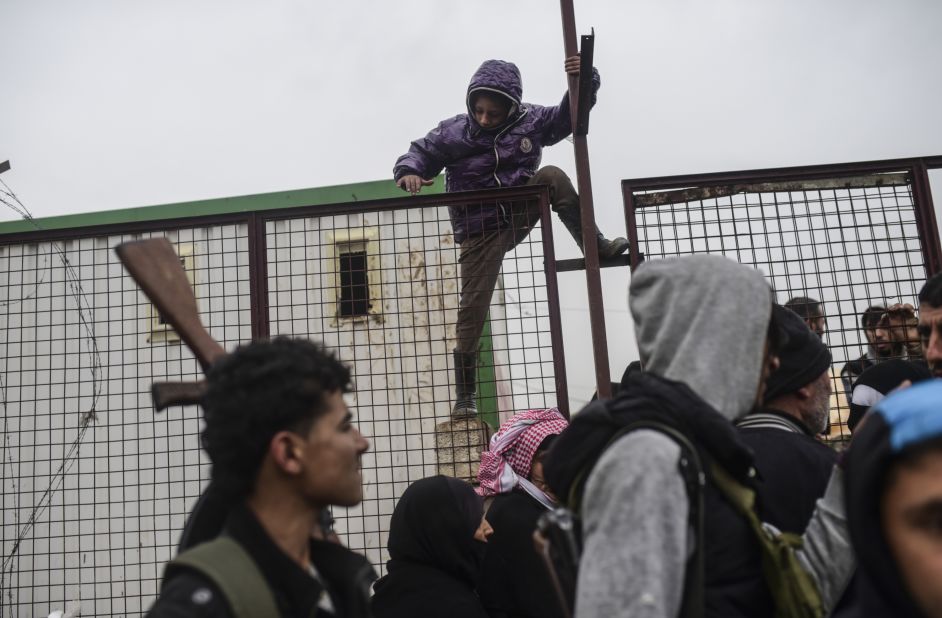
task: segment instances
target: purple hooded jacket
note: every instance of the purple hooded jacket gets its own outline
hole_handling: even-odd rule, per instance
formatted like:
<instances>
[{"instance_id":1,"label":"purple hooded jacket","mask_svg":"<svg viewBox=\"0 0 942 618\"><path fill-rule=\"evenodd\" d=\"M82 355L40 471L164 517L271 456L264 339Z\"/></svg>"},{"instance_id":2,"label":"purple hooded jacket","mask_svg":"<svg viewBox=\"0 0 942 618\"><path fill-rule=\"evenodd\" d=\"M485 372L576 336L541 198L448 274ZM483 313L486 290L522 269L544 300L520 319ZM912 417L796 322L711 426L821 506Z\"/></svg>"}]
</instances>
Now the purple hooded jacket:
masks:
<instances>
[{"instance_id":1,"label":"purple hooded jacket","mask_svg":"<svg viewBox=\"0 0 942 618\"><path fill-rule=\"evenodd\" d=\"M468 112L443 121L424 137L411 143L409 151L398 159L394 167L394 177L397 181L404 176L412 174L428 179L436 177L444 168L446 172L446 192L452 192L524 185L536 172L541 160L542 148L559 142L571 133L570 109L568 91L559 105L548 107L522 102L522 81L517 65L499 60L486 60L473 75L466 96ZM502 205L495 203L449 206L456 243L469 237L498 229L506 220ZM484 130L477 124L471 111L471 95L479 91L496 92L510 100L512 105L508 120L496 129ZM593 106L600 83L599 73L593 68Z\"/></svg>"}]
</instances>

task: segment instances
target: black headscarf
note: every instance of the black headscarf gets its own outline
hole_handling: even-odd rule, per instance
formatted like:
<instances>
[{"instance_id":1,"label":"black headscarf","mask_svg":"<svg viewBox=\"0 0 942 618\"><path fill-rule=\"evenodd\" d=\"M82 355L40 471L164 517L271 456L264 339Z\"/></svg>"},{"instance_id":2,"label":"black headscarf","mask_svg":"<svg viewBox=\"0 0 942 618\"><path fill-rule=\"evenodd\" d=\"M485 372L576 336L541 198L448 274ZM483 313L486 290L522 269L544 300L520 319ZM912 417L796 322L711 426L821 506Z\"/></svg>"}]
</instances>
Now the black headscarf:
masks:
<instances>
[{"instance_id":1,"label":"black headscarf","mask_svg":"<svg viewBox=\"0 0 942 618\"><path fill-rule=\"evenodd\" d=\"M441 570L473 586L476 582L483 554L484 544L474 539L474 533L481 521L483 514L482 500L467 482L439 475L419 480L408 487L399 500L391 519L388 541L389 559L386 570L391 574L408 564L417 564Z\"/></svg>"}]
</instances>

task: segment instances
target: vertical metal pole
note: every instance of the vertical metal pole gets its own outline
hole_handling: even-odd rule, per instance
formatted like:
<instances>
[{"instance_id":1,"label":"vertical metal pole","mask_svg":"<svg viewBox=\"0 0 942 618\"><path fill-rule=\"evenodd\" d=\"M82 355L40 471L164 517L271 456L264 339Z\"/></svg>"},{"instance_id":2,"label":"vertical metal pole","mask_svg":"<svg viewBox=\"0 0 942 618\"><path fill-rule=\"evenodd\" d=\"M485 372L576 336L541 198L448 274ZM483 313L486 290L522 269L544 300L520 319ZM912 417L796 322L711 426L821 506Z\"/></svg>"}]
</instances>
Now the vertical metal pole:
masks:
<instances>
[{"instance_id":1,"label":"vertical metal pole","mask_svg":"<svg viewBox=\"0 0 942 618\"><path fill-rule=\"evenodd\" d=\"M604 306L601 285L591 180L586 135L575 135L576 121L578 114L578 78L569 75L569 96L576 162L577 186L579 194L585 258L590 321L596 376L597 392L600 399L611 399L611 374L608 361L607 338L604 316ZM565 54L567 58L578 54L573 0L561 0L561 7Z\"/></svg>"},{"instance_id":2,"label":"vertical metal pole","mask_svg":"<svg viewBox=\"0 0 942 618\"><path fill-rule=\"evenodd\" d=\"M565 418L570 418L570 413L562 330L562 324L554 245L552 230L552 214L546 189L540 194L540 213L547 297L549 312L550 329L557 400L557 406Z\"/></svg>"},{"instance_id":3,"label":"vertical metal pole","mask_svg":"<svg viewBox=\"0 0 942 618\"><path fill-rule=\"evenodd\" d=\"M622 182L622 186L625 214L627 238L630 244L629 254L631 271L633 272L641 262L637 231L637 221L632 189L626 182Z\"/></svg>"},{"instance_id":4,"label":"vertical metal pole","mask_svg":"<svg viewBox=\"0 0 942 618\"><path fill-rule=\"evenodd\" d=\"M265 220L252 212L248 217L247 224L249 271L249 293L250 301L251 333L252 339L265 338L270 335L268 293L267 278L267 241L265 233Z\"/></svg>"},{"instance_id":5,"label":"vertical metal pole","mask_svg":"<svg viewBox=\"0 0 942 618\"><path fill-rule=\"evenodd\" d=\"M915 208L916 221L922 244L922 250L927 271L927 276L931 276L942 271L942 248L940 244L939 231L936 220L926 162L922 159L917 159L913 165L912 191Z\"/></svg>"}]
</instances>

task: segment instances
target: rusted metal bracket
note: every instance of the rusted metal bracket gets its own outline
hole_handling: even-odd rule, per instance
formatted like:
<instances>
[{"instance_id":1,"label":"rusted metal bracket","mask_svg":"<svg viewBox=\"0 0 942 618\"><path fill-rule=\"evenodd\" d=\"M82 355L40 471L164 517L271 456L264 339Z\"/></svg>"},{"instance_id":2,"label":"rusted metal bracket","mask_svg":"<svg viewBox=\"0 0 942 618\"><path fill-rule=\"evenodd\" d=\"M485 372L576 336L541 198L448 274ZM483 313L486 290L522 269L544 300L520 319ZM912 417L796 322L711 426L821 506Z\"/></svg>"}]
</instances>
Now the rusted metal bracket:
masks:
<instances>
[{"instance_id":1,"label":"rusted metal bracket","mask_svg":"<svg viewBox=\"0 0 942 618\"><path fill-rule=\"evenodd\" d=\"M592 93L594 49L594 27L590 35L581 35L580 56L579 92L578 103L576 109L577 117L574 135L585 136L588 132Z\"/></svg>"},{"instance_id":2,"label":"rusted metal bracket","mask_svg":"<svg viewBox=\"0 0 942 618\"><path fill-rule=\"evenodd\" d=\"M854 188L873 188L885 186L904 186L911 183L911 176L906 173L888 173L840 178L774 182L746 183L698 187L694 188L654 192L634 195L634 202L639 207L647 207L725 197L742 193L761 193L792 192Z\"/></svg>"},{"instance_id":3,"label":"rusted metal bracket","mask_svg":"<svg viewBox=\"0 0 942 618\"><path fill-rule=\"evenodd\" d=\"M586 262L584 258L575 258L573 259L560 260L555 263L557 272L567 272L585 270L586 266ZM624 254L608 260L603 260L599 262L599 268L607 268L627 266L630 262L629 255Z\"/></svg>"}]
</instances>

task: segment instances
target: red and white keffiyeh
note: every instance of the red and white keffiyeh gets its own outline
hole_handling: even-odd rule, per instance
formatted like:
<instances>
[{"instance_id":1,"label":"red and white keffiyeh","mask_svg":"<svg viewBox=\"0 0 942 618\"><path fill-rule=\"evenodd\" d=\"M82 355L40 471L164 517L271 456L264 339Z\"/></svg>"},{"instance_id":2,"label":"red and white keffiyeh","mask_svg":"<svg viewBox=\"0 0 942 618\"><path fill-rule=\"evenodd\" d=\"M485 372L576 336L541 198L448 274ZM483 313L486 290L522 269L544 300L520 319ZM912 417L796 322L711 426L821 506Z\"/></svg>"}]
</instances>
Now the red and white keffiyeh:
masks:
<instances>
[{"instance_id":1,"label":"red and white keffiyeh","mask_svg":"<svg viewBox=\"0 0 942 618\"><path fill-rule=\"evenodd\" d=\"M492 436L487 450L482 452L477 478L479 485L476 489L477 493L485 497L506 493L518 486L549 508L553 508L553 503L542 491L527 480L530 474L532 459L538 448L546 437L560 433L568 426L568 422L556 408L528 410L517 414L502 424L497 433Z\"/></svg>"}]
</instances>

